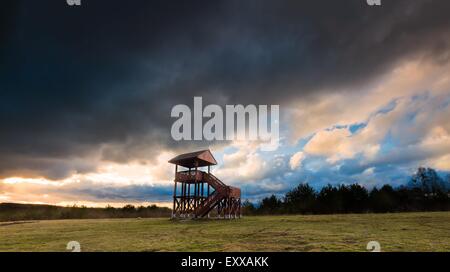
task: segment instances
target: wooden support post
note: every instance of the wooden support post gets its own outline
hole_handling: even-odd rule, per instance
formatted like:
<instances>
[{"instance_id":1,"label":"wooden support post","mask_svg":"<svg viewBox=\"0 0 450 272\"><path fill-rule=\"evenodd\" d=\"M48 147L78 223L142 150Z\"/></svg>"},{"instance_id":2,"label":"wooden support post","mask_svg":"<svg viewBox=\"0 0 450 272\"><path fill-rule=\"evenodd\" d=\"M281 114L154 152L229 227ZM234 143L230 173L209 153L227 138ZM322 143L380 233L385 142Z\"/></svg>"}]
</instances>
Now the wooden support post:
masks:
<instances>
[{"instance_id":1,"label":"wooden support post","mask_svg":"<svg viewBox=\"0 0 450 272\"><path fill-rule=\"evenodd\" d=\"M182 194L181 199L182 205L180 206L182 206L181 210L182 210L183 217L185 216L186 204L186 183L183 183L182 188Z\"/></svg>"},{"instance_id":2,"label":"wooden support post","mask_svg":"<svg viewBox=\"0 0 450 272\"><path fill-rule=\"evenodd\" d=\"M194 202L193 200L194 204L194 209L198 208L197 207L198 201L198 183L197 176L198 172L198 168L196 165L195 170L195 185Z\"/></svg>"},{"instance_id":3,"label":"wooden support post","mask_svg":"<svg viewBox=\"0 0 450 272\"><path fill-rule=\"evenodd\" d=\"M197 181L194 185L194 209L197 208L197 202L198 194L197 196L198 188L197 190L198 185Z\"/></svg>"},{"instance_id":4,"label":"wooden support post","mask_svg":"<svg viewBox=\"0 0 450 272\"><path fill-rule=\"evenodd\" d=\"M174 183L173 199L173 207L172 214L172 218L175 217L175 210L176 198L177 182L176 180Z\"/></svg>"},{"instance_id":5,"label":"wooden support post","mask_svg":"<svg viewBox=\"0 0 450 272\"><path fill-rule=\"evenodd\" d=\"M201 205L200 204L201 195L200 194L201 190L200 192L201 182L198 182L197 185L197 206Z\"/></svg>"},{"instance_id":6,"label":"wooden support post","mask_svg":"<svg viewBox=\"0 0 450 272\"><path fill-rule=\"evenodd\" d=\"M241 200L239 197L239 212L238 210L239 214L239 218L241 218L241 211L242 203L241 205Z\"/></svg>"},{"instance_id":7,"label":"wooden support post","mask_svg":"<svg viewBox=\"0 0 450 272\"><path fill-rule=\"evenodd\" d=\"M190 214L190 210L191 208L190 209L191 204L190 206L191 202L190 204L191 201L191 197L190 193L191 183L186 184L188 185L187 198L187 206L188 204L187 208L188 218Z\"/></svg>"},{"instance_id":8,"label":"wooden support post","mask_svg":"<svg viewBox=\"0 0 450 272\"><path fill-rule=\"evenodd\" d=\"M201 187L201 195L203 201L204 193L204 183L202 180Z\"/></svg>"},{"instance_id":9,"label":"wooden support post","mask_svg":"<svg viewBox=\"0 0 450 272\"><path fill-rule=\"evenodd\" d=\"M175 165L175 179L174 183L173 200L173 205L172 214L172 218L175 217L175 214L176 210L175 212L176 206L175 208L176 202L176 198L177 182L176 177L178 166L179 165Z\"/></svg>"}]
</instances>

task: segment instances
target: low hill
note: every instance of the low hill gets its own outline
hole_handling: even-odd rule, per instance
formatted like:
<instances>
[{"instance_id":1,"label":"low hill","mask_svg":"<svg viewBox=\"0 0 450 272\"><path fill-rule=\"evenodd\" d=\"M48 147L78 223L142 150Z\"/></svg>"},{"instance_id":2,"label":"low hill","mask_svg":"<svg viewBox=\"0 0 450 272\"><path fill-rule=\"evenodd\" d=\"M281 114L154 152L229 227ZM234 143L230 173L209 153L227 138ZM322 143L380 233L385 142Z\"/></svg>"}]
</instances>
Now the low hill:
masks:
<instances>
[{"instance_id":1,"label":"low hill","mask_svg":"<svg viewBox=\"0 0 450 272\"><path fill-rule=\"evenodd\" d=\"M101 208L90 208L82 206L80 207L76 206L66 207L50 205L7 203L0 203L0 221L12 221L35 220L77 219L88 219L111 218L128 218L139 217L143 218L154 217L169 217L171 213L171 209L164 207L159 207L155 205L144 207L145 206L135 207L131 205L127 205L122 208L115 208L111 207Z\"/></svg>"}]
</instances>

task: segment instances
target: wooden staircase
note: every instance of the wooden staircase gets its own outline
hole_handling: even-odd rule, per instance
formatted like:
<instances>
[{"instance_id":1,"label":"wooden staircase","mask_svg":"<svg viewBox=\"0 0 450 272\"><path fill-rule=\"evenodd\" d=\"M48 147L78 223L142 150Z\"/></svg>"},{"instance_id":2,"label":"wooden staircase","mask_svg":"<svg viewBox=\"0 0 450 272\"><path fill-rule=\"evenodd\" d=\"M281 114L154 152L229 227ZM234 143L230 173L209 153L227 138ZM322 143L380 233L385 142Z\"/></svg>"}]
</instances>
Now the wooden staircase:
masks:
<instances>
[{"instance_id":1,"label":"wooden staircase","mask_svg":"<svg viewBox=\"0 0 450 272\"><path fill-rule=\"evenodd\" d=\"M209 173L203 173L203 177L206 182L212 187L216 190L211 194L198 206L194 212L196 217L203 217L205 216L220 203L220 201L227 197L228 186L227 186L215 176Z\"/></svg>"},{"instance_id":2,"label":"wooden staircase","mask_svg":"<svg viewBox=\"0 0 450 272\"><path fill-rule=\"evenodd\" d=\"M225 199L225 195L216 191L215 192L211 194L208 198L206 198L198 208L194 211L197 218L206 216L209 212L217 206L224 197Z\"/></svg>"}]
</instances>

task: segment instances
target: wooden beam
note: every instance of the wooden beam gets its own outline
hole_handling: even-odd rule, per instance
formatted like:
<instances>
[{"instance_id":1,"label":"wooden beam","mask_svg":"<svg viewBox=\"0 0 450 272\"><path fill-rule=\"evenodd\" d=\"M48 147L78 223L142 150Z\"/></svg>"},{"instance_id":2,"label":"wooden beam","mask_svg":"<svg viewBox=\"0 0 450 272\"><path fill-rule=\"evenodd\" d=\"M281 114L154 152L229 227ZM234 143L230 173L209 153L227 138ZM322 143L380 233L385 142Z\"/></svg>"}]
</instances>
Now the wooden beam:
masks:
<instances>
[{"instance_id":1,"label":"wooden beam","mask_svg":"<svg viewBox=\"0 0 450 272\"><path fill-rule=\"evenodd\" d=\"M177 185L177 181L175 181L174 184L173 199L173 206L172 213L172 217L174 217L175 209L176 195Z\"/></svg>"}]
</instances>

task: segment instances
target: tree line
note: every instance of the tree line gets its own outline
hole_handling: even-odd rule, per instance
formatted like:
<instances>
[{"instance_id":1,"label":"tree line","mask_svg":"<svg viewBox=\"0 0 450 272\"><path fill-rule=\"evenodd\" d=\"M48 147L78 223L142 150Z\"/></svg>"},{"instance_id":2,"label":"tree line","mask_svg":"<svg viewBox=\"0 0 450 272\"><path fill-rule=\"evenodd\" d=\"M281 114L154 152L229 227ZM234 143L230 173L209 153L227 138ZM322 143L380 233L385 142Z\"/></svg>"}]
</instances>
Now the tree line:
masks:
<instances>
[{"instance_id":1,"label":"tree line","mask_svg":"<svg viewBox=\"0 0 450 272\"><path fill-rule=\"evenodd\" d=\"M273 195L265 198L255 205L247 200L243 204L243 213L247 215L268 214L326 214L349 213L367 213L372 212L376 213L399 212L426 211L450 211L450 175L444 179L440 177L434 169L421 167L417 171L411 178L409 182L403 186L395 188L390 185L384 185L379 188L376 187L369 191L364 187L358 184L332 186L328 185L317 191L307 183L302 183L281 197Z\"/></svg>"},{"instance_id":2,"label":"tree line","mask_svg":"<svg viewBox=\"0 0 450 272\"><path fill-rule=\"evenodd\" d=\"M152 217L169 217L171 214L171 209L164 207L159 207L155 205L145 206L140 206L136 207L132 205L126 205L121 208L117 208L109 206L105 208L92 208L84 206L72 206L66 207L50 205L21 204L13 203L0 203L0 221L44 220L67 219L90 219L113 218L135 218L139 217L143 218Z\"/></svg>"},{"instance_id":3,"label":"tree line","mask_svg":"<svg viewBox=\"0 0 450 272\"><path fill-rule=\"evenodd\" d=\"M440 177L434 169L428 168L419 168L406 185L395 188L389 185L385 185L380 188L374 188L370 191L358 184L332 186L328 185L317 191L308 184L303 183L288 192L282 198L274 195L264 198L257 205L245 200L243 207L243 215L276 214L324 214L347 213L364 213L373 212L377 213L392 212L427 211L450 211L450 175L444 179ZM170 217L171 209L154 205L148 206L139 206L127 205L121 208L116 208L109 206L105 208L90 208L83 206L77 206L65 207L49 205L19 204L13 203L0 203L0 221L40 220L59 219L92 219L107 218Z\"/></svg>"}]
</instances>

